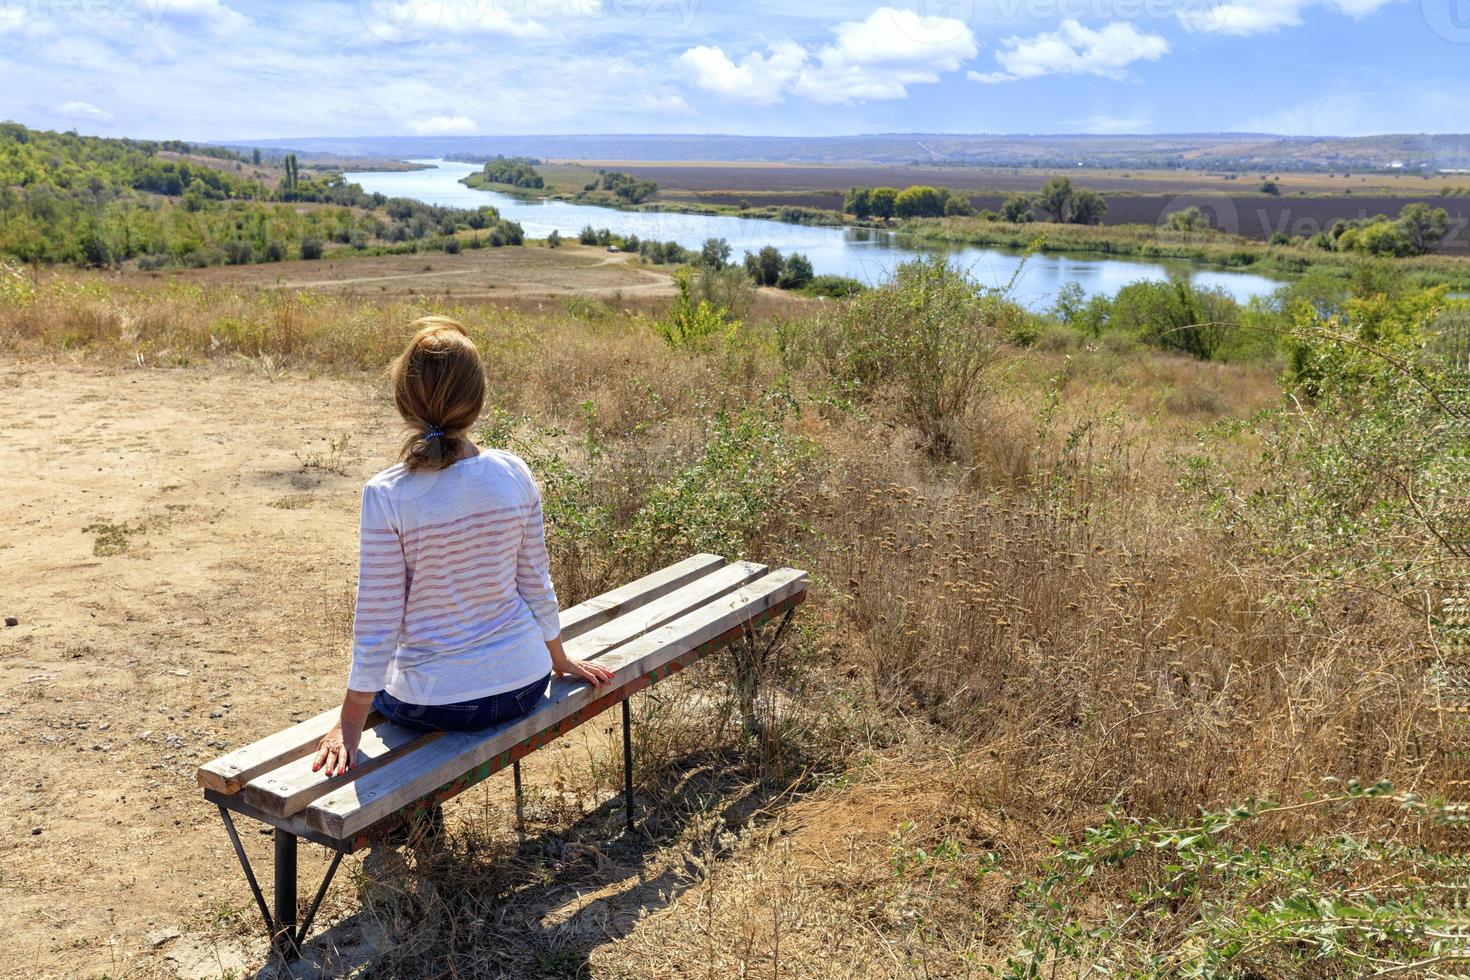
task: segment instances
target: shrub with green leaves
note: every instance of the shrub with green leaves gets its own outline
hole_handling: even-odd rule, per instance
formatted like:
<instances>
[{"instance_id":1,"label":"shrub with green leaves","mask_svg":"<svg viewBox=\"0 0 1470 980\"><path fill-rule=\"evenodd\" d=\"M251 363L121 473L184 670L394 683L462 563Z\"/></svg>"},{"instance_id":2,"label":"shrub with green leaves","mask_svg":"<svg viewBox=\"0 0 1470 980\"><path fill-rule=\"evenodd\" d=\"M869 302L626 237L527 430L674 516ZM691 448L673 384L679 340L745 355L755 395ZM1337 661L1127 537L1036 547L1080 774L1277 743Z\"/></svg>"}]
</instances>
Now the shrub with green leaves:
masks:
<instances>
[{"instance_id":1,"label":"shrub with green leaves","mask_svg":"<svg viewBox=\"0 0 1470 980\"><path fill-rule=\"evenodd\" d=\"M1442 288L1419 291L1397 289L1348 297L1334 312L1309 302L1298 302L1289 336L1291 362L1285 380L1290 387L1281 407L1248 420L1224 424L1202 438L1200 451L1184 460L1183 486L1203 496L1211 513L1226 525L1247 535L1275 555L1292 558L1299 581L1332 581L1360 572L1394 578L1402 569L1403 550L1424 535L1414 474L1422 473L1438 449L1432 396L1435 380L1419 354L1445 318L1470 315L1470 311L1447 305ZM1222 461L1232 446L1244 446L1255 455L1255 464L1243 471Z\"/></svg>"},{"instance_id":2,"label":"shrub with green leaves","mask_svg":"<svg viewBox=\"0 0 1470 980\"><path fill-rule=\"evenodd\" d=\"M785 429L786 405L776 399L733 415L721 412L708 421L703 446L697 457L648 492L630 525L618 535L619 548L649 567L698 551L734 556L763 556L780 547L783 533L795 531L799 518L798 498L805 490L807 470L815 458L815 447Z\"/></svg>"},{"instance_id":3,"label":"shrub with green leaves","mask_svg":"<svg viewBox=\"0 0 1470 980\"><path fill-rule=\"evenodd\" d=\"M1385 964L1417 959L1425 938L1428 915L1418 897L1391 884L1421 857L1408 848L1345 835L1326 835L1304 843L1260 844L1250 837L1271 831L1258 826L1284 814L1372 806L1420 812L1425 805L1414 795L1395 795L1389 783L1365 786L1351 780L1341 791L1285 806L1261 799L1182 821L1135 818L1112 810L1078 839L1054 839L1055 852L1043 863L1042 875L1022 880L1017 897L1025 911L1018 919L1019 950L1007 960L1004 976L1016 980L1064 975L1219 978L1230 977L1331 977L1367 975Z\"/></svg>"},{"instance_id":4,"label":"shrub with green leaves","mask_svg":"<svg viewBox=\"0 0 1470 980\"><path fill-rule=\"evenodd\" d=\"M703 347L715 336L731 333L738 328L738 322L729 322L729 310L695 294L689 269L681 269L675 276L678 293L673 306L667 314L656 323L658 331L672 348Z\"/></svg>"},{"instance_id":5,"label":"shrub with green leaves","mask_svg":"<svg viewBox=\"0 0 1470 980\"><path fill-rule=\"evenodd\" d=\"M863 399L876 399L887 391L896 392L904 420L919 428L933 452L945 454L952 443L951 427L962 418L994 364L1003 339L1017 333L1028 314L1008 298L1009 289L992 289L980 286L938 256L901 265L890 283L865 291L812 319L803 331L785 338L790 366L813 361L839 387Z\"/></svg>"},{"instance_id":6,"label":"shrub with green leaves","mask_svg":"<svg viewBox=\"0 0 1470 980\"><path fill-rule=\"evenodd\" d=\"M1240 314L1240 307L1224 290L1202 288L1181 277L1175 277L1165 282L1136 282L1126 286L1113 298L1107 310L1106 329L1133 334L1150 346L1180 352L1204 361L1214 359Z\"/></svg>"}]
</instances>

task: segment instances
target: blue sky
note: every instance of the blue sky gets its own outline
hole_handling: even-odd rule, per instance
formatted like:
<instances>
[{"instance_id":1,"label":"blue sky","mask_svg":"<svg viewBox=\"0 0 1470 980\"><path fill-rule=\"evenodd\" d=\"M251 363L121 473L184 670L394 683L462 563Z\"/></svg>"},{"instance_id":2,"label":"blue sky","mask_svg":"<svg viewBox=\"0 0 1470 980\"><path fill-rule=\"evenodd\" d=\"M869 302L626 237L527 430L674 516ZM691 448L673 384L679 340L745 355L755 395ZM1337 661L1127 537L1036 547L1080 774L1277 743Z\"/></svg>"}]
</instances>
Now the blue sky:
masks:
<instances>
[{"instance_id":1,"label":"blue sky","mask_svg":"<svg viewBox=\"0 0 1470 980\"><path fill-rule=\"evenodd\" d=\"M328 135L644 132L712 132L801 135L912 131L1009 133L1258 131L1345 136L1387 132L1470 132L1470 0L890 0L886 3L695 0L366 0L346 2L211 0L0 0L0 116L35 126L104 134L213 140Z\"/></svg>"}]
</instances>

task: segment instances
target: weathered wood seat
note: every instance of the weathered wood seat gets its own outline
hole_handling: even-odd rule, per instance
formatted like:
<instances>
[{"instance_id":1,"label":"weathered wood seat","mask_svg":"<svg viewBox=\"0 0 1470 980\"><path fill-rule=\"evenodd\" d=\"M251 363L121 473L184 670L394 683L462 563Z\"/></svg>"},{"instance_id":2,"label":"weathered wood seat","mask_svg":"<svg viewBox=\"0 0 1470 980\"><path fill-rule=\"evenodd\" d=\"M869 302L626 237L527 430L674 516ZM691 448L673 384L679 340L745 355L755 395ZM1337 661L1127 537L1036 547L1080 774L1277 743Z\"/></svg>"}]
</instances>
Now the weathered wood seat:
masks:
<instances>
[{"instance_id":1,"label":"weathered wood seat","mask_svg":"<svg viewBox=\"0 0 1470 980\"><path fill-rule=\"evenodd\" d=\"M519 759L615 705L622 704L628 819L632 820L631 747L628 740L628 697L783 614L789 619L790 611L806 597L806 573L699 554L562 612L562 633L569 656L597 662L615 671L615 679L600 690L579 679L555 678L548 702L528 716L474 733L424 733L396 725L374 714L364 732L355 769L333 778L310 770L317 743L341 710L335 707L283 731L237 749L201 766L197 775L207 800L218 806L276 949L288 956L295 955L340 859L504 768L514 766L519 797ZM260 820L275 827L275 915L268 910L233 824L232 812ZM337 852L300 928L296 922L296 842L301 837Z\"/></svg>"}]
</instances>

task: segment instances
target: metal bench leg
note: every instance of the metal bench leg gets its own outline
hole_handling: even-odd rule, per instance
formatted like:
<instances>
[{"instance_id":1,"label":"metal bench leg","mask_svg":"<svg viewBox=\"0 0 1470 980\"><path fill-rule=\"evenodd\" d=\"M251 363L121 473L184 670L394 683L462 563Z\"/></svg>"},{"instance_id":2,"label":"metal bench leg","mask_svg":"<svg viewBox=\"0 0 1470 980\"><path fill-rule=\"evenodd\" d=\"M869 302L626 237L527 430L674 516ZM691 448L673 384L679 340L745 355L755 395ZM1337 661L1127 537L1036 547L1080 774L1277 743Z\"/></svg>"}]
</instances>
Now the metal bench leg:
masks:
<instances>
[{"instance_id":1,"label":"metal bench leg","mask_svg":"<svg viewBox=\"0 0 1470 980\"><path fill-rule=\"evenodd\" d=\"M520 760L514 760L512 764L517 827L519 833L524 834L524 804L521 765Z\"/></svg>"},{"instance_id":2,"label":"metal bench leg","mask_svg":"<svg viewBox=\"0 0 1470 980\"><path fill-rule=\"evenodd\" d=\"M297 913L297 837L277 827L274 832L274 917L275 927L272 938L272 947L286 960L294 959L300 954L296 939Z\"/></svg>"},{"instance_id":3,"label":"metal bench leg","mask_svg":"<svg viewBox=\"0 0 1470 980\"><path fill-rule=\"evenodd\" d=\"M629 701L626 697L621 701L622 712L623 746L625 777L625 804L626 830L631 834L634 824L633 757L631 739L631 718Z\"/></svg>"},{"instance_id":4,"label":"metal bench leg","mask_svg":"<svg viewBox=\"0 0 1470 980\"><path fill-rule=\"evenodd\" d=\"M301 923L297 927L297 836L278 828L274 829L274 916L268 907L228 810L220 805L220 812L238 859L245 874L270 938L272 949L288 961L298 959L302 945L346 851L338 849Z\"/></svg>"}]
</instances>

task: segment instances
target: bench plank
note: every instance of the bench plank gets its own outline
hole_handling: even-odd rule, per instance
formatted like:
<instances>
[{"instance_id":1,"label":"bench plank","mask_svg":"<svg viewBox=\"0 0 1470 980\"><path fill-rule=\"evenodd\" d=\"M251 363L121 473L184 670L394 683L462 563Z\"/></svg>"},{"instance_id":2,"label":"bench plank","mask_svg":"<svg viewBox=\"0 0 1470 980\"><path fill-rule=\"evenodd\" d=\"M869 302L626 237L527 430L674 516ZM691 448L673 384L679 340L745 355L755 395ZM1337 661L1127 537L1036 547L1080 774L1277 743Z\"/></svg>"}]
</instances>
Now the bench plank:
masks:
<instances>
[{"instance_id":1,"label":"bench plank","mask_svg":"<svg viewBox=\"0 0 1470 980\"><path fill-rule=\"evenodd\" d=\"M304 812L307 825L329 837L344 840L436 791L447 791L460 777L502 754L507 766L514 747L525 741L559 734L558 725L588 704L612 696L584 682L561 678L553 686L551 703L526 717L475 733L453 732L410 753L400 755L375 770L316 799ZM641 682L669 662L734 629L807 588L805 572L785 568L761 577L731 593L699 607L604 655L599 661L616 672L612 690Z\"/></svg>"},{"instance_id":2,"label":"bench plank","mask_svg":"<svg viewBox=\"0 0 1470 980\"><path fill-rule=\"evenodd\" d=\"M334 707L289 728L234 750L201 766L196 775L201 787L221 794L236 794L252 780L315 751L317 744L339 717L340 707ZM564 636L569 639L599 626L623 612L643 606L676 590L704 574L725 565L725 559L717 555L699 554L561 612Z\"/></svg>"},{"instance_id":3,"label":"bench plank","mask_svg":"<svg viewBox=\"0 0 1470 980\"><path fill-rule=\"evenodd\" d=\"M602 659L612 650L696 608L730 593L766 574L769 570L765 565L741 561L724 566L646 605L619 616L607 623L565 644L567 655L576 659Z\"/></svg>"},{"instance_id":4,"label":"bench plank","mask_svg":"<svg viewBox=\"0 0 1470 980\"><path fill-rule=\"evenodd\" d=\"M197 773L198 782L206 789L225 794L238 793L248 781L263 773L300 758L313 749L340 716L340 707L334 707L277 733L228 753L200 767Z\"/></svg>"},{"instance_id":5,"label":"bench plank","mask_svg":"<svg viewBox=\"0 0 1470 980\"><path fill-rule=\"evenodd\" d=\"M346 773L331 777L311 769L309 753L287 761L277 768L252 778L244 789L244 801L261 810L285 817L294 816L316 798L354 780L393 759L419 750L433 739L426 734L384 721L363 733L359 765ZM721 567L580 636L566 644L568 655L582 660L602 659L608 652L685 613L729 593L768 572L765 566L753 563L739 562Z\"/></svg>"},{"instance_id":6,"label":"bench plank","mask_svg":"<svg viewBox=\"0 0 1470 980\"><path fill-rule=\"evenodd\" d=\"M618 616L651 602L726 564L724 557L711 554L697 554L628 584L602 594L560 613L563 641L570 641Z\"/></svg>"},{"instance_id":7,"label":"bench plank","mask_svg":"<svg viewBox=\"0 0 1470 980\"><path fill-rule=\"evenodd\" d=\"M332 777L323 772L312 772L313 753L290 761L278 768L252 779L241 791L241 797L247 803L263 811L284 817L291 817L306 807L310 801L325 792L387 762L393 755L413 750L439 737L442 733L416 730L381 719L378 723L363 730L356 766L346 773Z\"/></svg>"}]
</instances>

